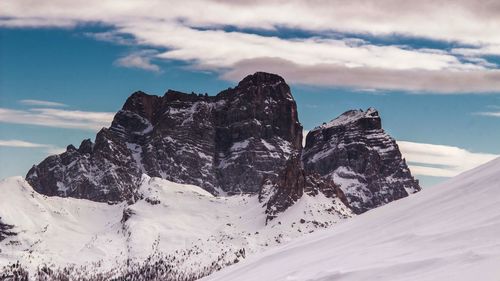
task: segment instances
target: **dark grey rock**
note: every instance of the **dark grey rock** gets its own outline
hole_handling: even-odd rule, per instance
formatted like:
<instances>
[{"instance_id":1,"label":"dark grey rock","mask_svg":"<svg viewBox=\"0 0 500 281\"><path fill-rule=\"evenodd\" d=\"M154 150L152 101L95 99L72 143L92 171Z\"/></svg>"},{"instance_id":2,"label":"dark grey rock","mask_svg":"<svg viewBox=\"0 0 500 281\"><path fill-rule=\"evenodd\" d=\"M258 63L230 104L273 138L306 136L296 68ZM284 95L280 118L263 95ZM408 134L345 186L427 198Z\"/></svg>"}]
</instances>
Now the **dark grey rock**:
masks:
<instances>
[{"instance_id":1,"label":"dark grey rock","mask_svg":"<svg viewBox=\"0 0 500 281\"><path fill-rule=\"evenodd\" d=\"M380 116L375 109L369 108L366 112L359 110L348 111L330 122L316 128L308 133L302 159L306 171L316 172L324 178L330 179L341 188L351 209L356 213L360 213L387 203L407 196L421 189L417 181L412 176L402 156L396 143L382 128Z\"/></svg>"},{"instance_id":2,"label":"dark grey rock","mask_svg":"<svg viewBox=\"0 0 500 281\"><path fill-rule=\"evenodd\" d=\"M0 216L0 241L2 241L8 237L17 235L17 233L13 231L14 226L6 223L2 222L2 218ZM1 249L0 252L1 254Z\"/></svg>"},{"instance_id":3,"label":"dark grey rock","mask_svg":"<svg viewBox=\"0 0 500 281\"><path fill-rule=\"evenodd\" d=\"M95 144L85 139L77 149L71 144L64 153L48 157L29 171L26 178L38 192L52 196L67 196L92 200L117 202L136 199L136 190L142 173L180 183L195 184L214 194L258 193L264 178L276 179L290 156L299 157L301 152L302 127L298 121L296 106L289 87L281 77L273 74L258 72L243 79L236 88L226 90L215 96L188 94L170 90L162 97L136 92L129 97L120 111L116 114L110 128L104 128L97 134Z\"/></svg>"}]
</instances>

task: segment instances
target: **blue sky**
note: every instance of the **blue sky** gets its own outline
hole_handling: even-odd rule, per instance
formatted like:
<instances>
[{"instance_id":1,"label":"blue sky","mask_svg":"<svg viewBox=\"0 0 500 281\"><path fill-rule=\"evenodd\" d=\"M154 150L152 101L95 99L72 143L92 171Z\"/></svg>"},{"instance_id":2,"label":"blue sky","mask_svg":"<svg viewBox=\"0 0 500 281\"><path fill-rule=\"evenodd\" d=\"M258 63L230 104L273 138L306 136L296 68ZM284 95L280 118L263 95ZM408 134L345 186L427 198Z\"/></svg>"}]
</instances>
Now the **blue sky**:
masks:
<instances>
[{"instance_id":1,"label":"blue sky","mask_svg":"<svg viewBox=\"0 0 500 281\"><path fill-rule=\"evenodd\" d=\"M473 37L458 26L444 28L449 32L443 37L398 17L387 24L393 31L369 30L377 27L361 21L348 30L344 27L349 23L344 14L337 15L338 21L330 22L319 15L318 23L306 21L308 13L315 14L315 8L303 7L304 20L277 14L275 21L251 16L237 18L227 17L218 23L216 15L190 14L180 7L166 15L130 7L136 14L147 16L121 21L127 14L97 14L74 11L72 7L59 6L27 7L24 1L11 2L0 10L0 178L15 175L25 175L29 167L70 144L78 145L83 138L93 138L99 127L104 126L132 92L140 90L161 96L167 89L214 94L237 83L244 75L260 70L282 74L290 84L299 108L299 117L306 130L329 121L348 109L374 107L380 111L384 127L398 142L414 174L427 186L500 155L500 77L498 69L500 62L500 39L477 32ZM209 9L240 11L242 7L200 0ZM257 1L240 5L264 11L274 6ZM464 23L475 20L478 26L487 15L464 16ZM383 11L370 16L384 16ZM284 8L293 11L294 5ZM461 4L467 9L467 0Z\"/></svg>"}]
</instances>

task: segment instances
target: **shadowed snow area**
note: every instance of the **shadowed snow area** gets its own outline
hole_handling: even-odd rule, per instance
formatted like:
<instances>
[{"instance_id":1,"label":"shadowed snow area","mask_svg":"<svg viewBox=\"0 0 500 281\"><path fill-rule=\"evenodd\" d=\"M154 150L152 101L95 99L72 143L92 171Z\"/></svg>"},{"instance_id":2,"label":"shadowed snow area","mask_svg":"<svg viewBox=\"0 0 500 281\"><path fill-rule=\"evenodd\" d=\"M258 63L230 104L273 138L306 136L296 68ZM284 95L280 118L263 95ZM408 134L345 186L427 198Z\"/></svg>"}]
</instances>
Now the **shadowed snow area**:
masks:
<instances>
[{"instance_id":1,"label":"shadowed snow area","mask_svg":"<svg viewBox=\"0 0 500 281\"><path fill-rule=\"evenodd\" d=\"M500 158L464 173L438 186L423 191L409 198L405 198L348 220L332 229L319 232L255 256L239 264L225 269L203 279L207 281L237 280L241 281L262 280L272 281L297 280L317 281L336 280L348 281L377 280L483 280L500 280Z\"/></svg>"}]
</instances>

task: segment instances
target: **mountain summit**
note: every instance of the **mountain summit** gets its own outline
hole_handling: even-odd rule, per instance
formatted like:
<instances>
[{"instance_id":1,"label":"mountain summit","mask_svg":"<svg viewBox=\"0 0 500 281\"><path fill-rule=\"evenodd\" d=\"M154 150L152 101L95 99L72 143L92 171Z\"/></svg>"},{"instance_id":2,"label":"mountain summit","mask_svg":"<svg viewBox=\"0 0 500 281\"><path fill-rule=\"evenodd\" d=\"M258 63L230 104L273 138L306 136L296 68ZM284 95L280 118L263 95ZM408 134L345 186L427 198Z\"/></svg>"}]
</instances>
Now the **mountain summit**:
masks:
<instances>
[{"instance_id":1,"label":"mountain summit","mask_svg":"<svg viewBox=\"0 0 500 281\"><path fill-rule=\"evenodd\" d=\"M361 110L351 110L344 113L335 119L312 130L308 133L302 159L306 170L319 173L322 177L330 179L338 185L347 198L348 204L355 213L361 213L384 204L407 196L420 190L419 184L412 176L402 156L396 143L382 128L382 123L378 111L372 107L365 111Z\"/></svg>"},{"instance_id":2,"label":"mountain summit","mask_svg":"<svg viewBox=\"0 0 500 281\"><path fill-rule=\"evenodd\" d=\"M195 184L214 194L259 193L263 178L276 178L288 159L301 153L302 128L298 120L296 104L291 95L289 86L277 75L258 72L243 79L236 88L223 91L215 96L188 94L170 90L162 97L136 92L129 97L122 108L115 116L111 126L98 132L94 144L85 139L77 150L72 145L62 154L49 157L29 171L26 178L35 189L43 194L84 198L96 201L115 201L129 200L133 198L142 174L187 184Z\"/></svg>"}]
</instances>

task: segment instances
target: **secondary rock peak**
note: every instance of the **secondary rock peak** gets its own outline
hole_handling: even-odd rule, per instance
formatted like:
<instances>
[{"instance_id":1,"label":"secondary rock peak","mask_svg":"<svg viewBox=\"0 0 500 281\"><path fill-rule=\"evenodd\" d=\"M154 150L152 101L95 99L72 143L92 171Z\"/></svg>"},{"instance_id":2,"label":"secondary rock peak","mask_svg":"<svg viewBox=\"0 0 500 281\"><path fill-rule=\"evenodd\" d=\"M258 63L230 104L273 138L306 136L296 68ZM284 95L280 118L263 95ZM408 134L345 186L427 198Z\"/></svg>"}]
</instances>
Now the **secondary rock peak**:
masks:
<instances>
[{"instance_id":1,"label":"secondary rock peak","mask_svg":"<svg viewBox=\"0 0 500 281\"><path fill-rule=\"evenodd\" d=\"M381 129L381 120L378 112L375 108L371 107L364 111L360 109L354 110L350 110L345 112L338 117L334 119L329 122L315 128L314 131L319 130L352 125L360 125L368 129Z\"/></svg>"}]
</instances>

